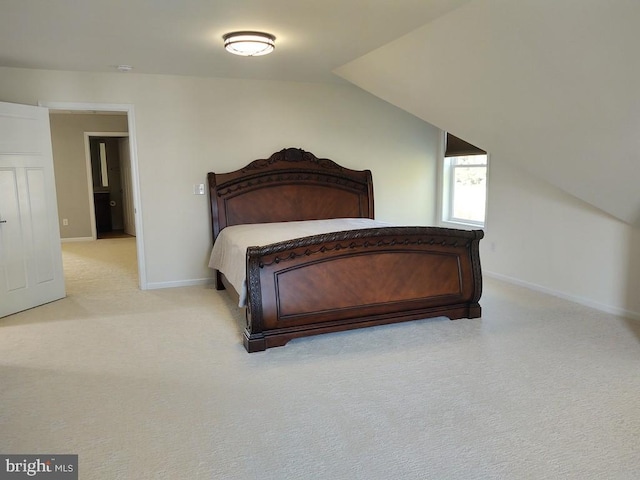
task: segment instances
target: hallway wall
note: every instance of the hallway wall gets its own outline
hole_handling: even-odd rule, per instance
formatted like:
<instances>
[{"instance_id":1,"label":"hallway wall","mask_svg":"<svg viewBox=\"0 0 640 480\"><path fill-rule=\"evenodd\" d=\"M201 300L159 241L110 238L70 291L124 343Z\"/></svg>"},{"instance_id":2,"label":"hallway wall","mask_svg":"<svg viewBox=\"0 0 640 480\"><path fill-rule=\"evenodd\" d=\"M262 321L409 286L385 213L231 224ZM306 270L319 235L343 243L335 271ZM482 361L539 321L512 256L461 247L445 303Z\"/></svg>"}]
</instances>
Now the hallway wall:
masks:
<instances>
[{"instance_id":1,"label":"hallway wall","mask_svg":"<svg viewBox=\"0 0 640 480\"><path fill-rule=\"evenodd\" d=\"M50 117L58 209L61 237L63 239L92 237L88 182L88 176L85 153L84 132L127 132L127 115L114 115L51 113ZM68 221L68 225L62 225L65 217Z\"/></svg>"}]
</instances>

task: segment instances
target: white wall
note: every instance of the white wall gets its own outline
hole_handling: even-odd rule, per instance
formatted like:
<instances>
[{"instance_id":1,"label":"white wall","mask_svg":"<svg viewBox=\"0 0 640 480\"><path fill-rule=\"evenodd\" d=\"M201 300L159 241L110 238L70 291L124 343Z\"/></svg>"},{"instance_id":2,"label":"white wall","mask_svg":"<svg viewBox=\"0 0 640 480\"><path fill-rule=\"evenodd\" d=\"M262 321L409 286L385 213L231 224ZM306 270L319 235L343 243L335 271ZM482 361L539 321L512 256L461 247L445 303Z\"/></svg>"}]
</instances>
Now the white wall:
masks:
<instances>
[{"instance_id":1,"label":"white wall","mask_svg":"<svg viewBox=\"0 0 640 480\"><path fill-rule=\"evenodd\" d=\"M512 282L567 298L609 312L640 319L640 231L539 179L514 164L497 159L492 163L490 172L488 214L484 239L481 243L481 256L484 272Z\"/></svg>"},{"instance_id":2,"label":"white wall","mask_svg":"<svg viewBox=\"0 0 640 480\"><path fill-rule=\"evenodd\" d=\"M337 73L360 87L490 152L490 181L486 239L481 243L484 271L612 311L640 317L640 134L640 119L638 79L640 75L640 57L636 52L640 37L637 21L640 16L640 2L633 0L517 0L475 0L405 36L338 69Z\"/></svg>"},{"instance_id":3,"label":"white wall","mask_svg":"<svg viewBox=\"0 0 640 480\"><path fill-rule=\"evenodd\" d=\"M103 74L0 68L0 100L14 103L71 102L134 104L135 114L147 282L150 288L200 282L211 277L206 265L211 242L207 196L193 196L193 184L205 183L208 170L222 172L240 168L253 159L264 158L285 147L299 147L354 169L371 169L374 181L376 215L378 219L397 223L426 225L434 223L435 175L439 130L425 122L353 86L132 74Z\"/></svg>"}]
</instances>

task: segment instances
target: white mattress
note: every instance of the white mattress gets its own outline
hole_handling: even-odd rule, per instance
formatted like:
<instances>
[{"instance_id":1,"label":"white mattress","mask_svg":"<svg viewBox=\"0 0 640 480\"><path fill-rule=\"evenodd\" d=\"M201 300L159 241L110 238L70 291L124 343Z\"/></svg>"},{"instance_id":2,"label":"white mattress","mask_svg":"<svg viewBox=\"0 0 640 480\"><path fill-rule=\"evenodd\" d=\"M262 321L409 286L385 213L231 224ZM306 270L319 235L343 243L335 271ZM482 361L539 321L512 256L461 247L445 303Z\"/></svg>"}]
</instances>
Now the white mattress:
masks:
<instances>
[{"instance_id":1,"label":"white mattress","mask_svg":"<svg viewBox=\"0 0 640 480\"><path fill-rule=\"evenodd\" d=\"M209 267L218 270L223 273L239 294L240 298L239 307L246 306L247 291L246 286L246 251L249 246L261 246L307 236L349 230L384 227L390 226L391 224L364 218L346 218L338 219L239 225L226 227L221 231L216 240L210 256Z\"/></svg>"}]
</instances>

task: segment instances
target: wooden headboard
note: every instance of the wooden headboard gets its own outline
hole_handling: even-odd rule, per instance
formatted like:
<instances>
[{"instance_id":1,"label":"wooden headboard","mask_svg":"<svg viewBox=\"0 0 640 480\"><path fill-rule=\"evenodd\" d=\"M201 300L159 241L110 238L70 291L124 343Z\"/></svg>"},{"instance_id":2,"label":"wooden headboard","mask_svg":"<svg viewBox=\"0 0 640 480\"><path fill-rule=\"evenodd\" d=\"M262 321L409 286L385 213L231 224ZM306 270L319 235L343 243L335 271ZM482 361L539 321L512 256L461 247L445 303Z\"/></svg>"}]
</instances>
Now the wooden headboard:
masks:
<instances>
[{"instance_id":1,"label":"wooden headboard","mask_svg":"<svg viewBox=\"0 0 640 480\"><path fill-rule=\"evenodd\" d=\"M371 172L367 170L357 171L343 167L331 160L317 157L311 153L298 148L286 148L265 159L255 160L240 170L222 174L208 173L213 235L214 240L222 229L229 225L338 218L374 218L373 186Z\"/></svg>"}]
</instances>

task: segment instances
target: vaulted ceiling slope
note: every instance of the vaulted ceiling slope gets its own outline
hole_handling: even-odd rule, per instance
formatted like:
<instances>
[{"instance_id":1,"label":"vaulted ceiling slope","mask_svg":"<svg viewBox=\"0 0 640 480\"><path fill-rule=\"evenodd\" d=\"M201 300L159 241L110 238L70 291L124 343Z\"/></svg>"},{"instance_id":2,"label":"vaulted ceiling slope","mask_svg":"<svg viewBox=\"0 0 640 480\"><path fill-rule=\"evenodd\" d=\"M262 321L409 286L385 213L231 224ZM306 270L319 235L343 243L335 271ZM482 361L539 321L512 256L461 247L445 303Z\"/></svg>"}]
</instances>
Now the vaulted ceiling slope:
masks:
<instances>
[{"instance_id":1,"label":"vaulted ceiling slope","mask_svg":"<svg viewBox=\"0 0 640 480\"><path fill-rule=\"evenodd\" d=\"M640 226L640 33L640 3L636 0L475 0L338 69L337 74L375 95L489 151L493 162L511 161L571 194L632 225Z\"/></svg>"}]
</instances>

